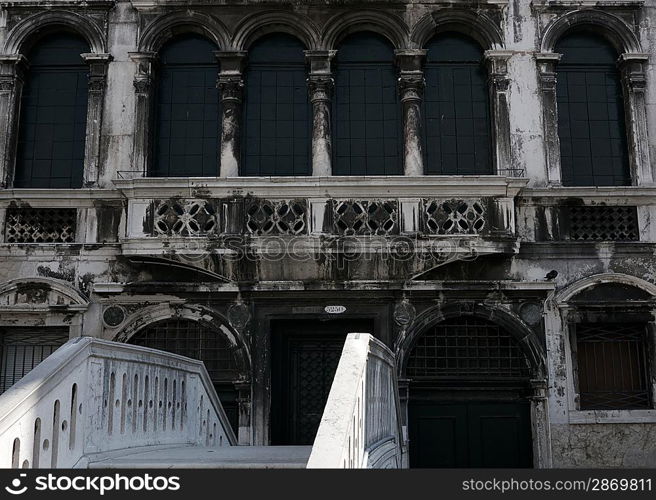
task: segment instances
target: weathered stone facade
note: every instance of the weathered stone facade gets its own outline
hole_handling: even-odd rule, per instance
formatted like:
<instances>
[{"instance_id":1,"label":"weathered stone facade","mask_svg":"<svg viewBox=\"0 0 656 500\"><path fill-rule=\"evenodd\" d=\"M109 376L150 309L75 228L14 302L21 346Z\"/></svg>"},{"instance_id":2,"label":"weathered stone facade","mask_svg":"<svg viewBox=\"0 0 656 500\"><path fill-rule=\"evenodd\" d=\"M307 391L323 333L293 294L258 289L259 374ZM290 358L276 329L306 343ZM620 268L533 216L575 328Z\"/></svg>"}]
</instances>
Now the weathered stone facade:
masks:
<instances>
[{"instance_id":1,"label":"weathered stone facade","mask_svg":"<svg viewBox=\"0 0 656 500\"><path fill-rule=\"evenodd\" d=\"M534 466L542 467L656 466L656 409L580 410L570 329L581 318L648 318L651 368L649 379L653 402L656 388L653 317L656 297L656 195L652 157L656 157L656 131L656 68L653 63L656 40L656 0L584 0L212 1L141 0L3 1L0 13L0 276L0 326L68 326L71 336L86 335L125 342L146 325L174 317L197 321L227 337L238 363L239 441L243 444L270 443L271 335L276 321L329 319L371 320L374 335L396 351L400 377L405 381L407 358L417 338L440 320L464 315L485 318L511 331L527 354ZM22 88L29 65L27 50L40 34L61 29L76 31L88 41L89 86L84 185L81 189L12 188ZM562 187L556 99L558 56L553 49L561 36L580 24L606 36L617 49L624 93L632 186ZM347 34L365 30L384 34L395 46L402 111L404 176L332 177L331 135L332 63L338 43ZM311 177L239 177L243 74L250 45L261 36L279 31L296 35L307 47L308 89L313 111ZM421 125L424 45L440 31L458 31L473 37L484 49L489 81L495 176L425 176ZM156 178L144 176L151 158L153 84L157 77L157 53L168 39L186 31L200 34L217 44L217 83L223 104L218 176L210 178ZM645 296L597 298L593 305L577 303L577 295L602 284L613 284L643 291ZM403 383L404 398L412 397L412 380Z\"/></svg>"}]
</instances>

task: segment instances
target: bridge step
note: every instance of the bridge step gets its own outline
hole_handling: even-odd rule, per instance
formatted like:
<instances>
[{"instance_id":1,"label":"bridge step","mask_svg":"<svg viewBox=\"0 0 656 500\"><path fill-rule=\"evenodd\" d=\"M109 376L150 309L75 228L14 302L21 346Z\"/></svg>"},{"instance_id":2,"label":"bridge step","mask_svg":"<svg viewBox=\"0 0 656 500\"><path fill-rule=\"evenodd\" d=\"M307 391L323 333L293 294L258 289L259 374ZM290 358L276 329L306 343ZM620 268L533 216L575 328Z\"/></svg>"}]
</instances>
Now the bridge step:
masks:
<instances>
[{"instance_id":1,"label":"bridge step","mask_svg":"<svg viewBox=\"0 0 656 500\"><path fill-rule=\"evenodd\" d=\"M311 451L311 446L231 446L208 448L189 445L182 446L160 447L155 450L126 450L119 455L101 458L90 458L88 467L93 469L100 468L181 468L236 469L291 469L306 468Z\"/></svg>"}]
</instances>

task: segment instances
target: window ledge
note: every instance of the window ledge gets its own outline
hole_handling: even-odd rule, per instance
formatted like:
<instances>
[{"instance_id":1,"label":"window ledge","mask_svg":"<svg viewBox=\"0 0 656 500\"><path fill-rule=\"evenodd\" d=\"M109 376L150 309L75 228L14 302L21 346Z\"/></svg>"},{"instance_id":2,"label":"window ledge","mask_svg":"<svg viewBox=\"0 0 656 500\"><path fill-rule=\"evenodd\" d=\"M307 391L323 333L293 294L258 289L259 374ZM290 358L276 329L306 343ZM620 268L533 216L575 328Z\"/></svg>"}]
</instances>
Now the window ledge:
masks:
<instances>
[{"instance_id":1,"label":"window ledge","mask_svg":"<svg viewBox=\"0 0 656 500\"><path fill-rule=\"evenodd\" d=\"M571 410L568 415L570 424L599 424L614 423L618 424L623 423L656 423L656 409L642 409L640 410Z\"/></svg>"}]
</instances>

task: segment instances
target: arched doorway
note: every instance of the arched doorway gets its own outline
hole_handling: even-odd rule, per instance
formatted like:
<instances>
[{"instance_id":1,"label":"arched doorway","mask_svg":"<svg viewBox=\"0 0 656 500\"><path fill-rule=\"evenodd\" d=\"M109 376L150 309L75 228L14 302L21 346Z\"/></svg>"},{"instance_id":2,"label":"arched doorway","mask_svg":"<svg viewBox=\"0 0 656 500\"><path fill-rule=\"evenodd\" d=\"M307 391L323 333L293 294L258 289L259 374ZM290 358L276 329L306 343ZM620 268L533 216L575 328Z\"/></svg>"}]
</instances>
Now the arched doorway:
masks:
<instances>
[{"instance_id":1,"label":"arched doorway","mask_svg":"<svg viewBox=\"0 0 656 500\"><path fill-rule=\"evenodd\" d=\"M405 367L405 376L409 381L408 420L410 456L410 467L484 468L533 467L533 442L531 430L531 364L523 346L506 328L487 319L468 315L449 318L425 328L416 338L409 350Z\"/></svg>"}]
</instances>

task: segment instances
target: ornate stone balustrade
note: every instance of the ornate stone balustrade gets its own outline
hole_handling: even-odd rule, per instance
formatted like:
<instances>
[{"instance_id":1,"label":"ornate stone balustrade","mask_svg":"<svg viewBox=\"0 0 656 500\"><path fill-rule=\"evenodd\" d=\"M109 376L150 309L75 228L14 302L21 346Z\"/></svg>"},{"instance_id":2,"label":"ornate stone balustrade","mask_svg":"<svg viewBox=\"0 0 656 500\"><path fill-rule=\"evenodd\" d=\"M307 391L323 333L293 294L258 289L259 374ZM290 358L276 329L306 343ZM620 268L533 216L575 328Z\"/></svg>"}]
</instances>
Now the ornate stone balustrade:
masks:
<instances>
[{"instance_id":1,"label":"ornate stone balustrade","mask_svg":"<svg viewBox=\"0 0 656 500\"><path fill-rule=\"evenodd\" d=\"M346 340L317 435L311 453L307 468L403 468L406 464L406 445L401 424L399 396L396 377L394 354L383 344L368 334L350 333Z\"/></svg>"},{"instance_id":2,"label":"ornate stone balustrade","mask_svg":"<svg viewBox=\"0 0 656 500\"><path fill-rule=\"evenodd\" d=\"M57 468L84 467L92 456L98 457L112 451L158 445L189 444L204 446L232 446L237 441L202 362L151 349L85 337L70 340L0 397L3 414L0 418L0 468Z\"/></svg>"}]
</instances>

